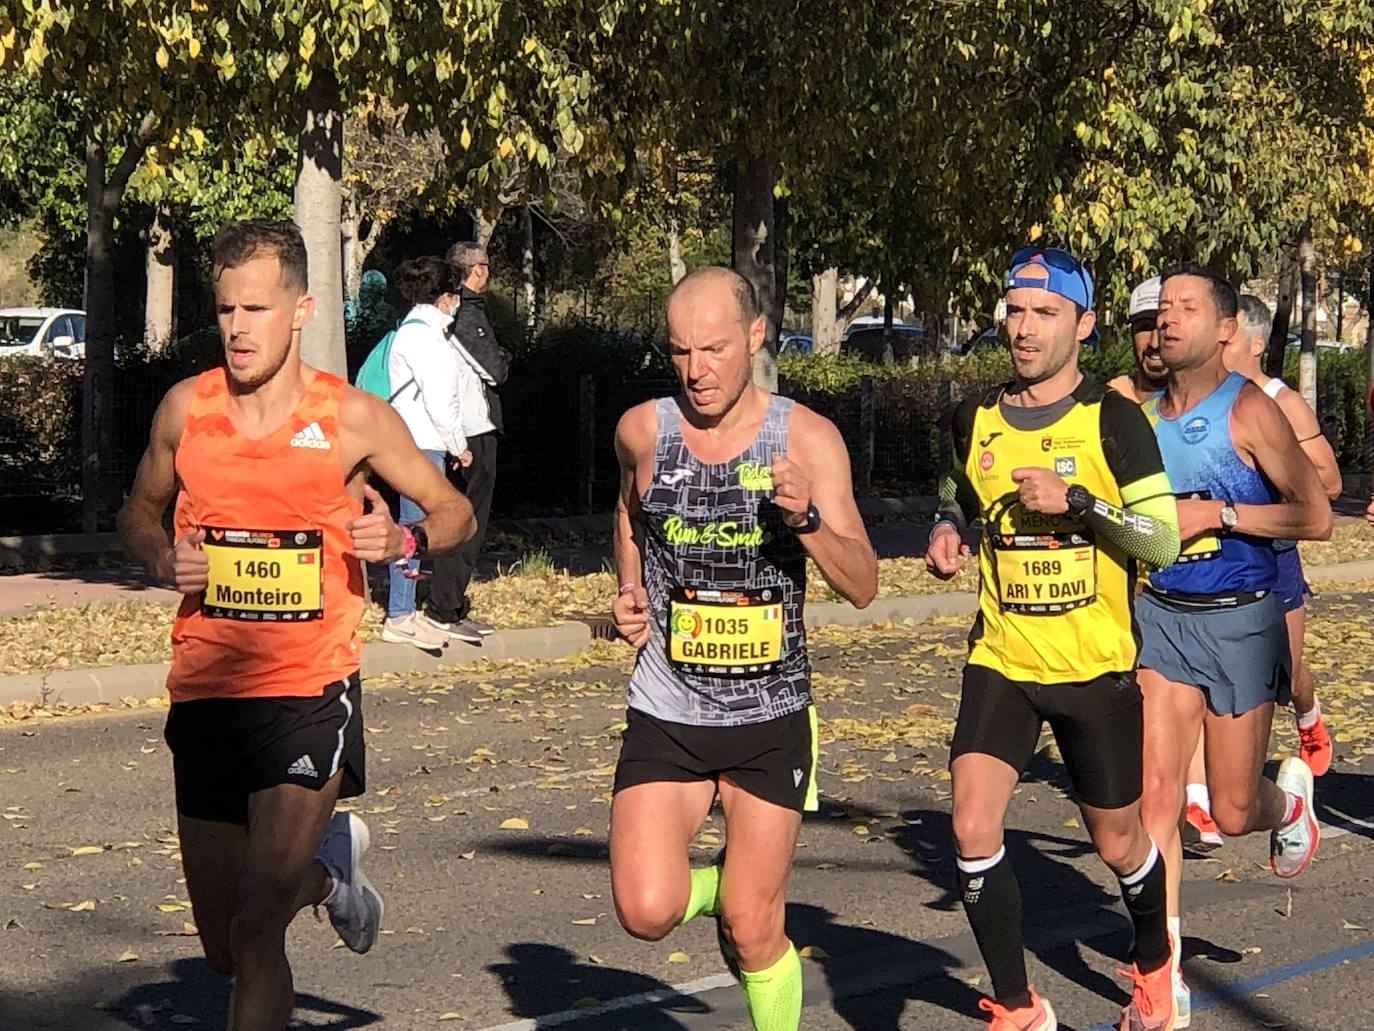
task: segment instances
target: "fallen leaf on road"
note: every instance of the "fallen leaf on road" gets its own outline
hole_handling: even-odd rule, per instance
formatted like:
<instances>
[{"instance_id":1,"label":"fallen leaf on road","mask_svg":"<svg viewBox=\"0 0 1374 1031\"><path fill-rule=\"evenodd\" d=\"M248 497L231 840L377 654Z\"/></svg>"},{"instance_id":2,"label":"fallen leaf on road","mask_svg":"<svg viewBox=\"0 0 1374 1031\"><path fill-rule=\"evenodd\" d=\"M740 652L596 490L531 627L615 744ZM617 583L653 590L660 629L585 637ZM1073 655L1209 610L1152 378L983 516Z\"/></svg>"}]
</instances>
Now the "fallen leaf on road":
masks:
<instances>
[{"instance_id":1,"label":"fallen leaf on road","mask_svg":"<svg viewBox=\"0 0 1374 1031\"><path fill-rule=\"evenodd\" d=\"M591 926L596 924L598 919L596 916L591 918L579 919L572 920L572 924L582 926Z\"/></svg>"},{"instance_id":2,"label":"fallen leaf on road","mask_svg":"<svg viewBox=\"0 0 1374 1031\"><path fill-rule=\"evenodd\" d=\"M1063 826L1067 828L1076 829L1080 827L1080 821L1075 817L1070 817L1064 821Z\"/></svg>"},{"instance_id":3,"label":"fallen leaf on road","mask_svg":"<svg viewBox=\"0 0 1374 1031\"><path fill-rule=\"evenodd\" d=\"M686 952L680 951L676 951L667 956L667 962L672 963L686 963L690 961L690 957Z\"/></svg>"},{"instance_id":4,"label":"fallen leaf on road","mask_svg":"<svg viewBox=\"0 0 1374 1031\"><path fill-rule=\"evenodd\" d=\"M84 912L93 911L96 907L96 902L93 900L85 900L66 907L72 912Z\"/></svg>"},{"instance_id":5,"label":"fallen leaf on road","mask_svg":"<svg viewBox=\"0 0 1374 1031\"><path fill-rule=\"evenodd\" d=\"M454 1011L450 1011L440 1015L437 1019L441 1022L459 1020L466 1020L465 1016L460 1013Z\"/></svg>"},{"instance_id":6,"label":"fallen leaf on road","mask_svg":"<svg viewBox=\"0 0 1374 1031\"><path fill-rule=\"evenodd\" d=\"M105 847L100 845L90 845L70 848L71 854L73 856L100 854L107 850Z\"/></svg>"},{"instance_id":7,"label":"fallen leaf on road","mask_svg":"<svg viewBox=\"0 0 1374 1031\"><path fill-rule=\"evenodd\" d=\"M197 1025L201 1023L199 1019L192 1016L181 1014L175 1014L170 1019L170 1023L181 1025Z\"/></svg>"},{"instance_id":8,"label":"fallen leaf on road","mask_svg":"<svg viewBox=\"0 0 1374 1031\"><path fill-rule=\"evenodd\" d=\"M815 945L808 945L798 950L798 955L803 958L818 959L823 959L828 958L828 954L822 947Z\"/></svg>"},{"instance_id":9,"label":"fallen leaf on road","mask_svg":"<svg viewBox=\"0 0 1374 1031\"><path fill-rule=\"evenodd\" d=\"M501 822L500 829L508 830L525 830L529 829L529 824L526 819L519 817L513 817Z\"/></svg>"},{"instance_id":10,"label":"fallen leaf on road","mask_svg":"<svg viewBox=\"0 0 1374 1031\"><path fill-rule=\"evenodd\" d=\"M474 859L476 854L475 850L459 854L461 858L465 860L470 860Z\"/></svg>"},{"instance_id":11,"label":"fallen leaf on road","mask_svg":"<svg viewBox=\"0 0 1374 1031\"><path fill-rule=\"evenodd\" d=\"M132 962L136 961L138 958L138 954L131 949L127 949L117 957L117 962L121 963Z\"/></svg>"},{"instance_id":12,"label":"fallen leaf on road","mask_svg":"<svg viewBox=\"0 0 1374 1031\"><path fill-rule=\"evenodd\" d=\"M1226 868L1213 879L1222 881L1233 882L1237 880L1232 868Z\"/></svg>"},{"instance_id":13,"label":"fallen leaf on road","mask_svg":"<svg viewBox=\"0 0 1374 1031\"><path fill-rule=\"evenodd\" d=\"M1362 931L1367 929L1366 927L1353 923L1347 920L1343 920L1343 929L1348 930L1358 930Z\"/></svg>"}]
</instances>

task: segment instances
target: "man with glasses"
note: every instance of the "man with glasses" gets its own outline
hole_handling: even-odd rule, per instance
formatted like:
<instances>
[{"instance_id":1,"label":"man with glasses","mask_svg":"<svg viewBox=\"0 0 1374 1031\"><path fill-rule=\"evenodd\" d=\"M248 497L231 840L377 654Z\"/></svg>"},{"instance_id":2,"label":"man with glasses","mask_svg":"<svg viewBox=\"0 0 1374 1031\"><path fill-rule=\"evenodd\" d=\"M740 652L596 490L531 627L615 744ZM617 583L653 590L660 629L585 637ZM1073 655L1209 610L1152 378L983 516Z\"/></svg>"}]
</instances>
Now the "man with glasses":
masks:
<instances>
[{"instance_id":1,"label":"man with glasses","mask_svg":"<svg viewBox=\"0 0 1374 1031\"><path fill-rule=\"evenodd\" d=\"M1003 840L1006 811L1047 719L1054 731L1083 819L1098 853L1117 876L1135 931L1131 1001L1121 1014L1121 1031L1170 1031L1174 1017L1165 911L1165 875L1159 852L1141 824L1142 702L1134 675L1137 647L1131 623L1136 562L1167 566L1179 552L1176 508L1153 433L1139 406L1079 371L1079 346L1094 337L1093 286L1088 272L1066 251L1023 248L1014 255L1005 278L1006 328L1015 368L1013 381L964 400L954 416L955 466L941 489L941 511L926 554L927 567L942 579L955 575L967 561L961 535L971 518L981 518L984 528L979 554L981 608L973 627L951 755L953 825L961 899L992 981L993 996L980 1002L993 1031L1052 1031L1058 1025L1051 1005L1029 987L1024 957L1020 892Z\"/></svg>"},{"instance_id":2,"label":"man with glasses","mask_svg":"<svg viewBox=\"0 0 1374 1031\"><path fill-rule=\"evenodd\" d=\"M446 258L460 282L460 299L450 331L450 340L468 375L461 408L464 433L470 457L450 470L450 481L471 501L477 520L477 531L469 541L450 554L435 560L426 615L431 625L453 639L477 645L495 628L472 617L467 590L482 550L489 521L497 462L498 440L503 431L501 401L494 388L506 383L511 356L497 341L485 309L485 292L491 275L488 253L476 243L460 242L449 248Z\"/></svg>"}]
</instances>

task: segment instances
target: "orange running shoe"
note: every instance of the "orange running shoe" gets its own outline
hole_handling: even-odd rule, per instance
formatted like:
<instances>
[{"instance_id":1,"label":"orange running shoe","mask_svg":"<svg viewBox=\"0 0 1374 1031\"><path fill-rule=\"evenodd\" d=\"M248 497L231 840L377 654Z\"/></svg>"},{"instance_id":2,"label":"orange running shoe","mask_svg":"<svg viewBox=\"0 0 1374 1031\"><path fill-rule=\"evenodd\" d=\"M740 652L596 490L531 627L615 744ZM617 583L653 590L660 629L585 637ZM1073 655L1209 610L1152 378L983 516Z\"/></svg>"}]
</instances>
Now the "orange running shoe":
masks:
<instances>
[{"instance_id":1,"label":"orange running shoe","mask_svg":"<svg viewBox=\"0 0 1374 1031\"><path fill-rule=\"evenodd\" d=\"M1312 727L1303 728L1300 724L1297 729L1300 743L1300 756L1305 761L1315 777L1319 777L1329 770L1333 756L1333 744L1320 713Z\"/></svg>"},{"instance_id":2,"label":"orange running shoe","mask_svg":"<svg viewBox=\"0 0 1374 1031\"><path fill-rule=\"evenodd\" d=\"M1130 971L1117 969L1118 975L1131 978L1133 984L1131 1002L1123 1009L1118 1031L1175 1031L1177 1014L1172 973L1170 962L1166 962L1156 970L1143 975L1134 963Z\"/></svg>"},{"instance_id":3,"label":"orange running shoe","mask_svg":"<svg viewBox=\"0 0 1374 1031\"><path fill-rule=\"evenodd\" d=\"M1216 824L1207 810L1195 803L1189 803L1186 812L1186 821L1197 833L1200 842L1193 847L1200 851L1209 851L1223 845L1223 839Z\"/></svg>"},{"instance_id":4,"label":"orange running shoe","mask_svg":"<svg viewBox=\"0 0 1374 1031\"><path fill-rule=\"evenodd\" d=\"M1057 1019L1051 1005L1032 989L1030 1005L1013 1010L1009 1010L987 997L980 999L978 1005L981 1010L991 1014L987 1031L1058 1031Z\"/></svg>"}]
</instances>

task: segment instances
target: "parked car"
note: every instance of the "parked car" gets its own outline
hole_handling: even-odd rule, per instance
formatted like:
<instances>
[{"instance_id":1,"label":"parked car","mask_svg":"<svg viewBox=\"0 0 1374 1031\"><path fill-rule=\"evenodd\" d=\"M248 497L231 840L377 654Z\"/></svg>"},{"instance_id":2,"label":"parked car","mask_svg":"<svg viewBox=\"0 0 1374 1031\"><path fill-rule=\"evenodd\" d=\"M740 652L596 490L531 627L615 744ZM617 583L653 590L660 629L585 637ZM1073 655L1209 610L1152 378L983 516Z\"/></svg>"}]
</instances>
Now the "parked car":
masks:
<instances>
[{"instance_id":1,"label":"parked car","mask_svg":"<svg viewBox=\"0 0 1374 1031\"><path fill-rule=\"evenodd\" d=\"M984 330L967 340L957 352L963 355L999 350L1006 346L1002 333L1002 326L993 326Z\"/></svg>"},{"instance_id":2,"label":"parked car","mask_svg":"<svg viewBox=\"0 0 1374 1031\"><path fill-rule=\"evenodd\" d=\"M0 309L0 357L15 356L85 358L85 311L46 307L15 307Z\"/></svg>"},{"instance_id":3,"label":"parked car","mask_svg":"<svg viewBox=\"0 0 1374 1031\"><path fill-rule=\"evenodd\" d=\"M1358 345L1329 338L1318 338L1315 343L1318 349L1329 349L1344 352L1357 349ZM1301 329L1291 330L1286 339L1286 347L1296 350L1301 348Z\"/></svg>"},{"instance_id":4,"label":"parked car","mask_svg":"<svg viewBox=\"0 0 1374 1031\"><path fill-rule=\"evenodd\" d=\"M841 342L841 352L855 354L867 361L884 362L889 345L893 361L904 361L912 357L919 351L924 333L923 328L893 321L890 339L885 332L881 320L876 326L864 327L852 332L847 331Z\"/></svg>"},{"instance_id":5,"label":"parked car","mask_svg":"<svg viewBox=\"0 0 1374 1031\"><path fill-rule=\"evenodd\" d=\"M881 330L884 325L884 319L882 315L871 315L857 318L848 323L842 335L842 342L855 333L873 329ZM919 327L911 327L901 319L893 317L893 328L905 327L919 333L923 330Z\"/></svg>"},{"instance_id":6,"label":"parked car","mask_svg":"<svg viewBox=\"0 0 1374 1031\"><path fill-rule=\"evenodd\" d=\"M778 350L779 354L795 353L800 354L811 354L813 349L813 339L810 335L796 331L783 329L779 333L778 339L779 345Z\"/></svg>"}]
</instances>

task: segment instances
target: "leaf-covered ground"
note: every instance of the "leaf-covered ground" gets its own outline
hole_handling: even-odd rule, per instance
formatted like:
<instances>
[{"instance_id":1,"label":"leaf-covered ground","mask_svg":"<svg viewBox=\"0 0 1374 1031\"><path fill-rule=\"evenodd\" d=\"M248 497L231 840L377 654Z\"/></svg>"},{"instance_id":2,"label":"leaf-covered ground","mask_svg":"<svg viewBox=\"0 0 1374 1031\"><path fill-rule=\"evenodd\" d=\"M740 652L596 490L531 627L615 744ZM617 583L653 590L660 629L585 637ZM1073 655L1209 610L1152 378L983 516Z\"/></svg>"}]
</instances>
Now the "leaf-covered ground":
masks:
<instances>
[{"instance_id":1,"label":"leaf-covered ground","mask_svg":"<svg viewBox=\"0 0 1374 1031\"><path fill-rule=\"evenodd\" d=\"M43 607L0 620L0 674L43 672L63 669L167 661L173 610L163 605L135 602L93 604L75 607ZM576 576L558 572L525 576L515 573L472 584L474 614L500 628L523 628L549 625L564 619L605 615L615 590L614 576L607 572ZM942 582L928 575L921 558L907 557L880 560L880 595L887 597L975 590L977 581L972 565L952 581ZM1374 533L1364 523L1339 525L1331 541L1302 544L1305 561L1314 566L1374 557ZM807 598L817 601L839 600L812 567ZM378 637L382 612L373 604L365 614L362 631L365 641Z\"/></svg>"}]
</instances>

